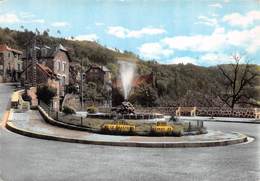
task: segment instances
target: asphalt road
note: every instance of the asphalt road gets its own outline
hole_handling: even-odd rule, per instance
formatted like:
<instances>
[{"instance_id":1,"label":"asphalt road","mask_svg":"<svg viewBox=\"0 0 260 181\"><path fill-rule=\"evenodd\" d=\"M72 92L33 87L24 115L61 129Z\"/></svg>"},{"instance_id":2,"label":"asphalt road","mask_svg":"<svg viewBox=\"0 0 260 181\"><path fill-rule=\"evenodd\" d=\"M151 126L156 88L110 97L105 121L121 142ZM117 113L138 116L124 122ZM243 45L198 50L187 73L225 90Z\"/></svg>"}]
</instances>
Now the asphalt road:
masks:
<instances>
[{"instance_id":1,"label":"asphalt road","mask_svg":"<svg viewBox=\"0 0 260 181\"><path fill-rule=\"evenodd\" d=\"M68 181L101 180L147 180L151 181L156 180L160 181L167 180L178 180L182 181L191 180L228 181L232 180L237 181L260 181L260 125L233 123L212 123L206 122L205 125L210 129L225 131L236 131L247 134L256 138L254 142L248 144L244 144L220 147L198 148L146 148L120 147L89 145L42 140L22 136L2 129L0 137L0 180L9 181ZM9 94L7 86L0 85L0 102L1 112L7 103L6 98Z\"/></svg>"}]
</instances>

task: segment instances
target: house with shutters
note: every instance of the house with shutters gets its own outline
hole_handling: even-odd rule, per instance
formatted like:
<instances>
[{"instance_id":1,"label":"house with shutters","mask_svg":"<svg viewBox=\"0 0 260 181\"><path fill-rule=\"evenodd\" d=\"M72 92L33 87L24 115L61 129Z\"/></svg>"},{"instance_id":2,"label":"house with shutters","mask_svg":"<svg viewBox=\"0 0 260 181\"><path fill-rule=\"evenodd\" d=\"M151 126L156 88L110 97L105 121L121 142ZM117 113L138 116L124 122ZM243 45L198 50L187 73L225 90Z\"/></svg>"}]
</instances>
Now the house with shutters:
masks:
<instances>
[{"instance_id":1,"label":"house with shutters","mask_svg":"<svg viewBox=\"0 0 260 181\"><path fill-rule=\"evenodd\" d=\"M0 47L0 82L7 82L14 81L18 81L20 77L20 73L22 72L23 64L23 62L21 58L23 52L21 51L10 47L5 44L1 44Z\"/></svg>"},{"instance_id":2,"label":"house with shutters","mask_svg":"<svg viewBox=\"0 0 260 181\"><path fill-rule=\"evenodd\" d=\"M69 65L71 60L67 49L65 48L60 44L58 46L51 48L47 46L42 47L38 50L37 51L36 56L37 66L44 67L47 72L51 75L55 75L55 77L59 83L59 93L60 97L65 96L65 91L66 87L69 83ZM25 72L24 70L24 75L25 81L26 81L31 84L33 81L33 77L31 78L29 77L33 74L31 73L27 73L33 68L32 65L32 53L30 53L23 57L26 66L27 63L27 67ZM41 75L36 74L36 80L37 84L41 83L42 79L38 77Z\"/></svg>"}]
</instances>

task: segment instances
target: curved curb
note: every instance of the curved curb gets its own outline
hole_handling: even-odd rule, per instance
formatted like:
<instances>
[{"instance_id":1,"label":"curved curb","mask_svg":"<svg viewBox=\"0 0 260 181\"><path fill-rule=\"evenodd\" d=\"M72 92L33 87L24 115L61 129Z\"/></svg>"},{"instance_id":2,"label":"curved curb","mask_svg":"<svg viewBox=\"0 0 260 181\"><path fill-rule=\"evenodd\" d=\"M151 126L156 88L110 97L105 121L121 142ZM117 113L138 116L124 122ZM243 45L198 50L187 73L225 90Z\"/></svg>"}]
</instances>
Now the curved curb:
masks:
<instances>
[{"instance_id":1,"label":"curved curb","mask_svg":"<svg viewBox=\"0 0 260 181\"><path fill-rule=\"evenodd\" d=\"M42 139L59 141L66 142L75 143L92 144L96 145L117 146L139 147L168 148L174 148L195 147L206 147L225 146L230 145L247 142L247 138L246 136L239 133L237 133L241 135L241 138L229 140L211 141L189 142L161 142L163 143L157 142L130 142L132 141L124 142L100 141L96 141L79 139L74 138L62 137L54 136L32 132L15 127L11 121L6 124L6 128L11 131L25 136Z\"/></svg>"},{"instance_id":2,"label":"curved curb","mask_svg":"<svg viewBox=\"0 0 260 181\"><path fill-rule=\"evenodd\" d=\"M85 131L90 131L95 133L99 133L92 130L91 130L85 127L82 127L66 123L57 121L53 119L53 118L48 115L42 107L38 106L37 109L38 107L39 112L45 121L46 122L54 126L70 129L74 130Z\"/></svg>"}]
</instances>

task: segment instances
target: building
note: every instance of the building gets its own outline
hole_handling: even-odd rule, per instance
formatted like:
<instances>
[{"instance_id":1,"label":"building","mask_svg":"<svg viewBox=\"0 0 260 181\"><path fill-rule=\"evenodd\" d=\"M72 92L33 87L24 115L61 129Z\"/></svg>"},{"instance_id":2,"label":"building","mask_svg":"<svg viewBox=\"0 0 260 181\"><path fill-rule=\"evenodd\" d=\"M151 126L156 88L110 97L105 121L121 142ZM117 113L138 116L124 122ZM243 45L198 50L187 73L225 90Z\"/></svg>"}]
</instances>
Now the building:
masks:
<instances>
[{"instance_id":1,"label":"building","mask_svg":"<svg viewBox=\"0 0 260 181\"><path fill-rule=\"evenodd\" d=\"M107 84L111 84L111 71L106 67L105 66L91 65L87 71L85 73L85 79L86 83L89 82L99 82L104 85Z\"/></svg>"},{"instance_id":2,"label":"building","mask_svg":"<svg viewBox=\"0 0 260 181\"><path fill-rule=\"evenodd\" d=\"M106 67L105 66L91 65L87 70L84 75L85 80L85 83L92 82L96 83L97 85L101 85L105 89L107 94L106 95L102 102L102 105L105 107L110 107L112 104L112 86L111 75L111 71ZM100 95L101 101L103 96L105 95L101 96ZM100 94L102 95L102 93Z\"/></svg>"},{"instance_id":3,"label":"building","mask_svg":"<svg viewBox=\"0 0 260 181\"><path fill-rule=\"evenodd\" d=\"M59 100L60 94L59 78L58 77L50 68L45 65L37 63L36 66L36 76L37 74L36 80L37 86L46 85L50 87L54 88L57 90L56 95L53 101L53 105L52 105L54 110L59 110L59 106L60 104ZM23 72L21 72L22 77L24 77L25 73L28 73L28 75L32 75L33 73L32 64L31 64L27 66ZM27 82L33 82L33 76L28 76Z\"/></svg>"},{"instance_id":4,"label":"building","mask_svg":"<svg viewBox=\"0 0 260 181\"><path fill-rule=\"evenodd\" d=\"M69 66L71 59L69 55L68 50L64 48L61 44L56 47L52 48L46 46L42 47L38 50L37 51L36 55L37 63L45 67L48 67L51 72L57 76L59 83L60 96L64 96L65 94L65 89L68 84L69 86ZM26 65L26 60L28 61L26 66L30 66L32 63L32 53L31 51L28 55L24 57L25 61L24 61ZM34 80L27 78L30 84ZM31 76L27 76L33 74L28 74L28 72L24 72L28 75L26 76L24 77L29 77Z\"/></svg>"},{"instance_id":5,"label":"building","mask_svg":"<svg viewBox=\"0 0 260 181\"><path fill-rule=\"evenodd\" d=\"M21 58L22 54L22 51L21 51L11 48L8 46L4 44L3 44L1 45L0 46L0 82L3 82L16 81L20 79L20 74L22 71L23 66L23 62Z\"/></svg>"}]
</instances>

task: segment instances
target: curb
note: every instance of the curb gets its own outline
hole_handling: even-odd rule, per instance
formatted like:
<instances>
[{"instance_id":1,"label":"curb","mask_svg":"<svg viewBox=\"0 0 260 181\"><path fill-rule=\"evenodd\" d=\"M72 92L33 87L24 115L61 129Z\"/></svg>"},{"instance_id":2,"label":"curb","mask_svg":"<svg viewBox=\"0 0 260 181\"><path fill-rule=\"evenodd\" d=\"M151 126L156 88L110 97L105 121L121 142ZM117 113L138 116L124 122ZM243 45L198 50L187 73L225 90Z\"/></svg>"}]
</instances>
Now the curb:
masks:
<instances>
[{"instance_id":1,"label":"curb","mask_svg":"<svg viewBox=\"0 0 260 181\"><path fill-rule=\"evenodd\" d=\"M79 139L64 137L60 137L43 134L35 133L37 132L32 132L15 127L11 121L6 124L6 128L11 131L22 135L34 138L38 138L41 139L58 141L74 143L91 144L97 145L112 146L120 146L135 147L139 147L160 148L176 148L197 147L208 147L225 146L230 145L247 142L247 138L246 136L239 133L242 137L237 139L230 140L216 141L192 142L165 142L161 143L157 142L122 142L100 141L95 141Z\"/></svg>"}]
</instances>

